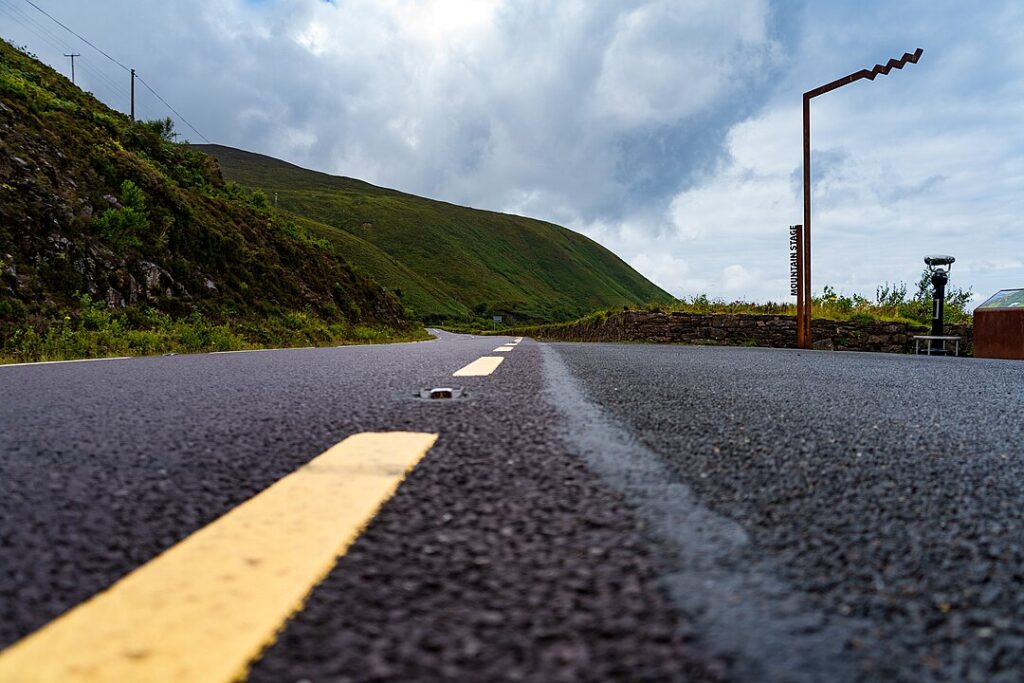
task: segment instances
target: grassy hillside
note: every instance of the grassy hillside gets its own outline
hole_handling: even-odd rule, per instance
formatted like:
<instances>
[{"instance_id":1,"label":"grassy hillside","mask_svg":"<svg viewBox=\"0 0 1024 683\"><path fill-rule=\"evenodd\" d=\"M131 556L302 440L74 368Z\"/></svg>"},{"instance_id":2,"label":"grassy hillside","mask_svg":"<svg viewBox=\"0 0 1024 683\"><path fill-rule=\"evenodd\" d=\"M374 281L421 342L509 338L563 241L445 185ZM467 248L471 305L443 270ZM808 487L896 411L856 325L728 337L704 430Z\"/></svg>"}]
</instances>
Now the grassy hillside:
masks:
<instances>
[{"instance_id":1,"label":"grassy hillside","mask_svg":"<svg viewBox=\"0 0 1024 683\"><path fill-rule=\"evenodd\" d=\"M319 240L273 213L264 195L225 181L215 160L187 145L174 144L169 122L133 123L30 56L0 41L0 358L25 359L249 346L255 344L305 344L380 337L411 330L398 300L370 278L354 271L330 243Z\"/></svg>"},{"instance_id":2,"label":"grassy hillside","mask_svg":"<svg viewBox=\"0 0 1024 683\"><path fill-rule=\"evenodd\" d=\"M568 319L599 308L673 300L612 253L586 237L556 225L528 218L467 208L378 187L362 181L306 170L276 159L226 147L201 145L197 147L219 159L225 177L278 198L279 208L307 230L337 245L352 263L400 295L403 304L422 319L437 320L506 313L520 319L547 321Z\"/></svg>"}]
</instances>

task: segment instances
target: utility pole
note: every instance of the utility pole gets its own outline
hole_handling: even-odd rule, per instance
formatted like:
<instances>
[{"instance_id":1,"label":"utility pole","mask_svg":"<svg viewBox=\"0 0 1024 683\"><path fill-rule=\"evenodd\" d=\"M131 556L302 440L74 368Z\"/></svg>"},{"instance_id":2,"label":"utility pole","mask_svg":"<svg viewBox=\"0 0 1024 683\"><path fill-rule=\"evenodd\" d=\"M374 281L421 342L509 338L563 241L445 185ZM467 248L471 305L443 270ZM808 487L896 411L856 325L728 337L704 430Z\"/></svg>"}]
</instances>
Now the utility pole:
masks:
<instances>
[{"instance_id":1,"label":"utility pole","mask_svg":"<svg viewBox=\"0 0 1024 683\"><path fill-rule=\"evenodd\" d=\"M79 53L65 53L64 56L71 58L71 66L72 84L75 85L75 63L74 61L76 57L80 57L82 55Z\"/></svg>"},{"instance_id":2,"label":"utility pole","mask_svg":"<svg viewBox=\"0 0 1024 683\"><path fill-rule=\"evenodd\" d=\"M130 69L131 77L131 103L130 116L132 121L135 122L135 86L136 72L134 68Z\"/></svg>"},{"instance_id":3,"label":"utility pole","mask_svg":"<svg viewBox=\"0 0 1024 683\"><path fill-rule=\"evenodd\" d=\"M804 93L803 98L803 197L804 220L801 267L803 279L802 285L803 299L802 312L798 302L798 344L800 348L813 349L813 340L811 328L812 312L811 279L811 178L810 105L812 99L836 89L862 79L874 80L878 75L888 75L892 69L901 69L908 63L916 64L924 51L919 47L914 53L906 53L899 59L891 59L884 65L877 64L871 69L863 69Z\"/></svg>"}]
</instances>

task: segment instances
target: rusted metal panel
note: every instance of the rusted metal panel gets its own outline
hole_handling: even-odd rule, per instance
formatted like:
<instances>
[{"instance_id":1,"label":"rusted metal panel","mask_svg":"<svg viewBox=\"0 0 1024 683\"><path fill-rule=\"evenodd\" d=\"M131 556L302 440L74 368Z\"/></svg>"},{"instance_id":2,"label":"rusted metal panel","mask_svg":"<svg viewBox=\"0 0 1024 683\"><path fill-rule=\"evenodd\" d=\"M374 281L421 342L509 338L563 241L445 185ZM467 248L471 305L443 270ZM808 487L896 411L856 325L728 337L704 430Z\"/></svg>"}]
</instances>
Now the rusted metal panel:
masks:
<instances>
[{"instance_id":1,"label":"rusted metal panel","mask_svg":"<svg viewBox=\"0 0 1024 683\"><path fill-rule=\"evenodd\" d=\"M974 356L981 358L995 358L1024 360L1024 310L1018 309L1012 310L976 310L974 314Z\"/></svg>"},{"instance_id":2,"label":"rusted metal panel","mask_svg":"<svg viewBox=\"0 0 1024 683\"><path fill-rule=\"evenodd\" d=\"M1002 290L978 307L974 313L974 357L1024 360L1024 289Z\"/></svg>"}]
</instances>

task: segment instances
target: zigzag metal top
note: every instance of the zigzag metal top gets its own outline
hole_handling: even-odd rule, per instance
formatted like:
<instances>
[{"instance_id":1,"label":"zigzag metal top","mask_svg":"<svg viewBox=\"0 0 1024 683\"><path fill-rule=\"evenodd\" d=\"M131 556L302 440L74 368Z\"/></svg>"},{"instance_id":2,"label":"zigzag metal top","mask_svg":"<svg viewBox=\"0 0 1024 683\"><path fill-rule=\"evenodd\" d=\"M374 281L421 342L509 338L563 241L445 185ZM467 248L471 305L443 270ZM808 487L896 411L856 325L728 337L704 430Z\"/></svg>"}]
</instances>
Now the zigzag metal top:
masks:
<instances>
[{"instance_id":1,"label":"zigzag metal top","mask_svg":"<svg viewBox=\"0 0 1024 683\"><path fill-rule=\"evenodd\" d=\"M916 64L923 53L923 48L918 48L913 54L905 52L899 60L894 59L890 59L885 66L876 64L872 70L863 70L857 73L863 74L863 77L872 80L879 74L888 75L893 68L902 69L908 62Z\"/></svg>"},{"instance_id":2,"label":"zigzag metal top","mask_svg":"<svg viewBox=\"0 0 1024 683\"><path fill-rule=\"evenodd\" d=\"M890 59L885 65L877 64L871 69L864 69L804 93L804 98L809 99L825 93L852 82L862 79L874 80L879 74L888 75L892 69L901 69L908 63L917 64L923 53L923 48L917 48L914 53L904 53L900 59Z\"/></svg>"}]
</instances>

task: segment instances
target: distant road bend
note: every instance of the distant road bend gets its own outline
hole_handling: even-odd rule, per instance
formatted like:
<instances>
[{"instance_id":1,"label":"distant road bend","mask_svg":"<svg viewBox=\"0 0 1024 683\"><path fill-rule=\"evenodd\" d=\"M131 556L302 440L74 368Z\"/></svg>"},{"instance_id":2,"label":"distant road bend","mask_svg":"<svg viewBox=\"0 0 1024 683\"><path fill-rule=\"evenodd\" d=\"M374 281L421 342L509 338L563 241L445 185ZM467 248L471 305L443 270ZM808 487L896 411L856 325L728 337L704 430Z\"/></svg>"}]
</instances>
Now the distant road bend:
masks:
<instances>
[{"instance_id":1,"label":"distant road bend","mask_svg":"<svg viewBox=\"0 0 1024 683\"><path fill-rule=\"evenodd\" d=\"M124 359L0 368L0 681L393 681L1019 681L1024 670L1024 448L1024 365L1004 361L740 348L596 344L545 344L508 337L474 337L437 332L438 340L420 343ZM421 389L457 388L452 399L421 398Z\"/></svg>"}]
</instances>

